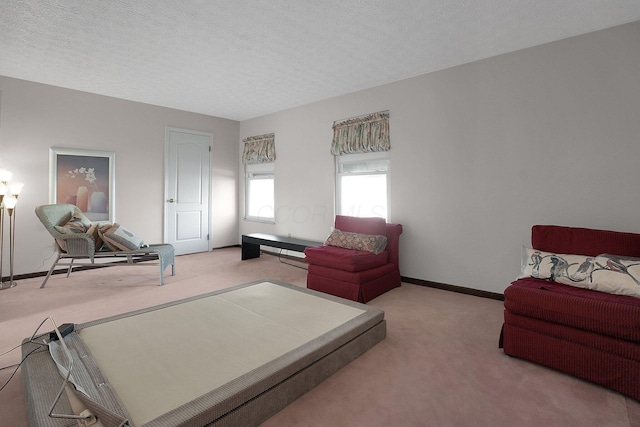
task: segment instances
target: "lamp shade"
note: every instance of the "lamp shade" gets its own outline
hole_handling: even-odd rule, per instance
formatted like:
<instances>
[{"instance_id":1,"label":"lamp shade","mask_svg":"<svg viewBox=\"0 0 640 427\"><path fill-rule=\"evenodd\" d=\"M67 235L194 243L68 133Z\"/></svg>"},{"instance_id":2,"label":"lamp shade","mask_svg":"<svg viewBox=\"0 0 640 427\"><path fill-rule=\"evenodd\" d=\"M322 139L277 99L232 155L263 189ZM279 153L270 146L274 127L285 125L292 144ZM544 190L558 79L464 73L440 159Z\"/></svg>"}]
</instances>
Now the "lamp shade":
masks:
<instances>
[{"instance_id":1,"label":"lamp shade","mask_svg":"<svg viewBox=\"0 0 640 427\"><path fill-rule=\"evenodd\" d=\"M6 209L11 209L15 208L18 199L13 196L8 196L3 199L3 203Z\"/></svg>"},{"instance_id":2,"label":"lamp shade","mask_svg":"<svg viewBox=\"0 0 640 427\"><path fill-rule=\"evenodd\" d=\"M8 188L7 185L2 182L0 182L0 195L4 196L8 192Z\"/></svg>"},{"instance_id":3,"label":"lamp shade","mask_svg":"<svg viewBox=\"0 0 640 427\"><path fill-rule=\"evenodd\" d=\"M24 183L20 182L13 182L9 184L9 192L11 195L18 196L20 193L24 185Z\"/></svg>"},{"instance_id":4,"label":"lamp shade","mask_svg":"<svg viewBox=\"0 0 640 427\"><path fill-rule=\"evenodd\" d=\"M6 182L11 178L13 174L9 171L5 169L0 169L0 181L2 182Z\"/></svg>"}]
</instances>

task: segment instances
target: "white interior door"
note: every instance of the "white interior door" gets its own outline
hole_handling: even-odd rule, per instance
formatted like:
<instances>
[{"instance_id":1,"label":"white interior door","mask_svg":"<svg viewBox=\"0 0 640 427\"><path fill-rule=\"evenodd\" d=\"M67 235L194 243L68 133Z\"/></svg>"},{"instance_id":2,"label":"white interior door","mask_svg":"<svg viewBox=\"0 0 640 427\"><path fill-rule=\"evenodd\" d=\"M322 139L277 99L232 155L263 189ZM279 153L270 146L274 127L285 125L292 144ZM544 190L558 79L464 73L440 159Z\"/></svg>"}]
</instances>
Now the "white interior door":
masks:
<instances>
[{"instance_id":1,"label":"white interior door","mask_svg":"<svg viewBox=\"0 0 640 427\"><path fill-rule=\"evenodd\" d=\"M166 137L165 207L165 234L167 243L174 245L176 254L183 254L209 251L209 229L211 157L211 149L213 136L209 133L173 128L167 128Z\"/></svg>"}]
</instances>

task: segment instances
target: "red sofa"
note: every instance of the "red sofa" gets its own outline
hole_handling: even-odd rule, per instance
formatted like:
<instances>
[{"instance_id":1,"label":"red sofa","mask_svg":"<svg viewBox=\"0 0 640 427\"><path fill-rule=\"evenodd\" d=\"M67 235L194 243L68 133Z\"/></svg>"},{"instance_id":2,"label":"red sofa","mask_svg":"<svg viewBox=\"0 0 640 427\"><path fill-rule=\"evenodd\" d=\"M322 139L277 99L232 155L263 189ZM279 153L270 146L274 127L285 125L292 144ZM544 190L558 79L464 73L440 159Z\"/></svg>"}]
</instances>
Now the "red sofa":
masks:
<instances>
[{"instance_id":1,"label":"red sofa","mask_svg":"<svg viewBox=\"0 0 640 427\"><path fill-rule=\"evenodd\" d=\"M640 401L640 299L632 296L611 294L535 278L528 277L516 280L504 290L504 322L500 339L500 345L506 354L535 362L609 388ZM640 257L640 234L546 225L537 225L532 228L532 249L558 254L571 254L591 256L602 254L614 254L627 257Z\"/></svg>"},{"instance_id":2,"label":"red sofa","mask_svg":"<svg viewBox=\"0 0 640 427\"><path fill-rule=\"evenodd\" d=\"M399 237L403 230L402 225L398 224L388 223L382 218L363 218L337 215L335 219L335 229L346 232L370 235L381 235L387 237L386 249L378 254L369 252L327 245L307 248L304 253L308 264L307 287L311 289L348 299L365 303L382 294L400 285L401 281L399 269Z\"/></svg>"}]
</instances>

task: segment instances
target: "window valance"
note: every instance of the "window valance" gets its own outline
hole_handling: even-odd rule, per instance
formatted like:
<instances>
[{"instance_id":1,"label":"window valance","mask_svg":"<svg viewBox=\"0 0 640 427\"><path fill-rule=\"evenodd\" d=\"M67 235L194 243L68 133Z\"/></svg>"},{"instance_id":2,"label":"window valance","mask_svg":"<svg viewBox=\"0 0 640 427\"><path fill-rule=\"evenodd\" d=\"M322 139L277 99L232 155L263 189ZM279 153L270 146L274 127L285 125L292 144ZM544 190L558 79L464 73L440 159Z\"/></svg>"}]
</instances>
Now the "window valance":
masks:
<instances>
[{"instance_id":1,"label":"window valance","mask_svg":"<svg viewBox=\"0 0 640 427\"><path fill-rule=\"evenodd\" d=\"M390 151L389 118L389 111L383 111L356 118L352 118L335 122L333 126L334 133L331 151L333 155L353 154L362 153L386 151Z\"/></svg>"},{"instance_id":2,"label":"window valance","mask_svg":"<svg viewBox=\"0 0 640 427\"><path fill-rule=\"evenodd\" d=\"M242 161L244 165L249 164L270 163L276 161L275 140L275 134L273 133L249 137L243 139L244 147Z\"/></svg>"}]
</instances>

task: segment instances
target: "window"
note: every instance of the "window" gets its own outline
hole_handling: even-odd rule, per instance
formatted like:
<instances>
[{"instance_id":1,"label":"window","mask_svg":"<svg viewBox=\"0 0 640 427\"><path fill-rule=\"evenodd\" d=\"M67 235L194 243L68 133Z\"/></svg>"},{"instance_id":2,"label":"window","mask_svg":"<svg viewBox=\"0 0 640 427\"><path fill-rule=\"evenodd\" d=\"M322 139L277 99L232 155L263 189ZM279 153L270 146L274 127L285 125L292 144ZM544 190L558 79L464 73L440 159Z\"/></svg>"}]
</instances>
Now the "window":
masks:
<instances>
[{"instance_id":1,"label":"window","mask_svg":"<svg viewBox=\"0 0 640 427\"><path fill-rule=\"evenodd\" d=\"M245 208L245 219L260 221L274 221L275 216L274 201L274 184L275 178L274 167L274 163L263 163L261 164L255 164L245 165L246 179L246 184L245 195L246 199Z\"/></svg>"},{"instance_id":2,"label":"window","mask_svg":"<svg viewBox=\"0 0 640 427\"><path fill-rule=\"evenodd\" d=\"M389 168L390 164L388 152L378 152L363 154L353 154L336 156L336 210L337 214L361 217L382 217L389 221L388 196Z\"/></svg>"}]
</instances>

